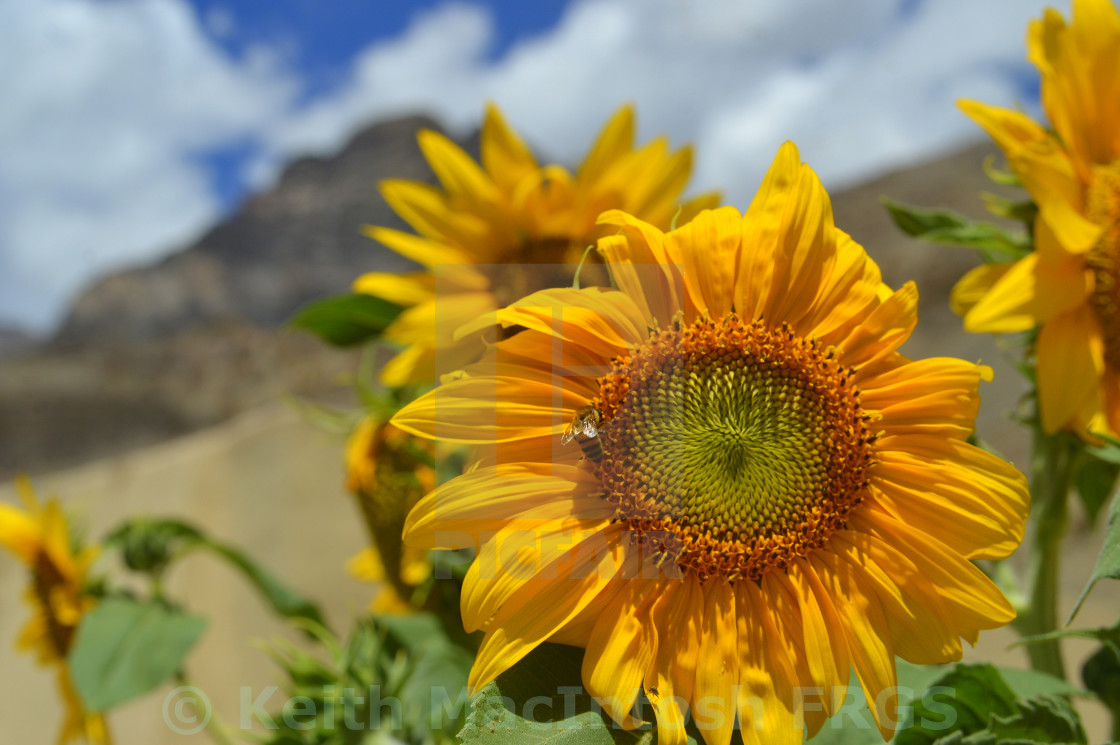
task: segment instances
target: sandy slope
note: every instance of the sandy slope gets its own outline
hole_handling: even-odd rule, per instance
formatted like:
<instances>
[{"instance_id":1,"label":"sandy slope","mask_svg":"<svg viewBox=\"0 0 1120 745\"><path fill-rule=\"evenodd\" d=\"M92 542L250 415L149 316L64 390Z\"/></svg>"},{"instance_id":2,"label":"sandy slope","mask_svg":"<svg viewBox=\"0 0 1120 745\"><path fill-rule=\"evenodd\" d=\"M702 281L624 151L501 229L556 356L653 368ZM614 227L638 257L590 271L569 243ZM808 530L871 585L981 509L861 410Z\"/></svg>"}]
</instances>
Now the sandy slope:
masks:
<instances>
[{"instance_id":1,"label":"sandy slope","mask_svg":"<svg viewBox=\"0 0 1120 745\"><path fill-rule=\"evenodd\" d=\"M362 546L362 531L341 487L340 441L313 428L279 405L252 412L220 427L120 457L36 479L40 493L58 494L70 510L85 518L91 536L99 536L127 515L177 515L244 549L299 590L322 602L332 626L345 629L368 600L369 590L343 574L343 563ZM276 673L262 652L250 646L250 640L286 632L284 625L265 613L248 585L210 557L190 557L169 576L169 592L211 618L211 625L190 664L192 678L211 696L219 713L236 723L239 687L251 686L254 699L264 687L276 682ZM22 604L17 604L25 578L21 569L5 555L0 565L0 699L5 702L4 741L32 745L53 743L58 719L52 677L34 667L30 657L16 654L12 642L26 615ZM113 723L120 745L207 742L205 735L188 738L172 733L162 721L161 707L168 688L140 700L114 714ZM0 501L16 500L10 484L0 485Z\"/></svg>"}]
</instances>

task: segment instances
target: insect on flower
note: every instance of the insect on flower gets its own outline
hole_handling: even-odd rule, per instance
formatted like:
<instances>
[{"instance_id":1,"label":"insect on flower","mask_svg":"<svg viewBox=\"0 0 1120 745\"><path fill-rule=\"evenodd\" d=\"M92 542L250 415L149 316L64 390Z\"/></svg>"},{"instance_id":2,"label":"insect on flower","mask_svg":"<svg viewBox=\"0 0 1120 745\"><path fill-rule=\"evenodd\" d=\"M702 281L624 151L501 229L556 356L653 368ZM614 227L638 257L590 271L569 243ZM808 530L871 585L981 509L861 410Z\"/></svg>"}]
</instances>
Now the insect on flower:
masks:
<instances>
[{"instance_id":1,"label":"insect on flower","mask_svg":"<svg viewBox=\"0 0 1120 745\"><path fill-rule=\"evenodd\" d=\"M593 405L587 405L577 410L572 421L561 437L561 445L568 445L574 440L578 442L586 457L597 461L602 455L602 448L598 438L600 424L602 423L602 415L599 409Z\"/></svg>"}]
</instances>

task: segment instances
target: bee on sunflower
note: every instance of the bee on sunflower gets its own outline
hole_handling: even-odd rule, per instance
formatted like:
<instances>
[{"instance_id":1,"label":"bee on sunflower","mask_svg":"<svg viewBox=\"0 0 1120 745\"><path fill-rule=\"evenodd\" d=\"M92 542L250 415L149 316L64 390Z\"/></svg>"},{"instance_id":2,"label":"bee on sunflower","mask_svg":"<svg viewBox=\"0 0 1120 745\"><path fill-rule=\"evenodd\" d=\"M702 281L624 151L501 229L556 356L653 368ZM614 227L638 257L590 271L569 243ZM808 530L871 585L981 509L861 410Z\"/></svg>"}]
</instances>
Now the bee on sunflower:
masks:
<instances>
[{"instance_id":1,"label":"bee on sunflower","mask_svg":"<svg viewBox=\"0 0 1120 745\"><path fill-rule=\"evenodd\" d=\"M74 686L67 660L76 629L85 614L97 603L87 590L87 571L98 554L98 546L78 546L57 500L51 499L44 504L40 503L27 477L19 477L15 484L24 504L24 509L0 503L0 544L27 567L31 578L25 598L32 614L18 640L18 648L36 653L40 665L55 668L60 695L65 709L64 722L58 737L59 744L81 739L94 745L102 745L112 742L102 714L85 711Z\"/></svg>"},{"instance_id":2,"label":"bee on sunflower","mask_svg":"<svg viewBox=\"0 0 1120 745\"><path fill-rule=\"evenodd\" d=\"M895 657L925 665L959 659L965 642L1014 618L1012 604L970 560L1006 558L1021 542L1029 501L1024 477L1007 462L968 443L988 368L954 358L910 360L898 351L916 325L917 293L913 283L892 292L862 248L834 226L829 196L790 142L779 153L745 216L730 206L704 212L670 233L621 209L600 215L598 248L616 288L540 290L475 322L512 331L482 357L400 411L391 423L417 436L469 446L472 467L419 500L405 522L405 543L422 548L479 548L461 591L466 629L486 632L469 678L476 691L547 640L584 647L582 682L618 725L637 726L631 713L641 691L654 707L659 743L682 744L689 710L708 745L728 745L737 727L746 743L798 743L815 733L844 700L827 694L845 687L854 668L885 739L894 730L886 701L896 683ZM816 706L803 705L806 691L826 691Z\"/></svg>"}]
</instances>

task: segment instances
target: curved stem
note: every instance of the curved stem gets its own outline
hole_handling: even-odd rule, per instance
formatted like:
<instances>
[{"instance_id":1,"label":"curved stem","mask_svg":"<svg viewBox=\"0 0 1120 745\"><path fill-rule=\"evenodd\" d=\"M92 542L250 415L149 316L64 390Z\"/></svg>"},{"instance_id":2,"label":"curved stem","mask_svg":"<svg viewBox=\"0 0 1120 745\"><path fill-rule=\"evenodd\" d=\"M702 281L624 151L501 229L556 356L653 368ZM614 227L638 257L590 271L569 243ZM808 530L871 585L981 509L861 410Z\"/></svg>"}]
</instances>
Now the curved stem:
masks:
<instances>
[{"instance_id":1,"label":"curved stem","mask_svg":"<svg viewBox=\"0 0 1120 745\"><path fill-rule=\"evenodd\" d=\"M1080 446L1065 434L1048 435L1036 426L1033 447L1031 490L1033 503L1031 512L1032 544L1028 606L1017 623L1021 631L1028 636L1048 633L1059 627L1060 574L1060 556L1062 543L1068 528L1067 498L1076 469ZM1027 644L1031 668L1065 678L1065 668L1059 641L1055 640Z\"/></svg>"}]
</instances>

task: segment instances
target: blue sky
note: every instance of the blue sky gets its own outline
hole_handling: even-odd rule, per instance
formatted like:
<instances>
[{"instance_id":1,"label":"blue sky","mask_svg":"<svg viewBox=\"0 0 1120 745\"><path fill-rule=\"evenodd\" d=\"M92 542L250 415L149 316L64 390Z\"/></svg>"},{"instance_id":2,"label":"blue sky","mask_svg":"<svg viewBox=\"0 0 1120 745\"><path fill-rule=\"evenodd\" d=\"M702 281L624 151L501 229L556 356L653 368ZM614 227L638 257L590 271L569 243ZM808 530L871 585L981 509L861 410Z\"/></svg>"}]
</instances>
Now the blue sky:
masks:
<instances>
[{"instance_id":1,"label":"blue sky","mask_svg":"<svg viewBox=\"0 0 1120 745\"><path fill-rule=\"evenodd\" d=\"M395 38L405 32L417 16L439 7L441 0L269 0L190 0L200 23L219 46L232 57L242 59L253 48L263 46L284 49L290 62L301 71L302 87L295 100L305 103L326 96L346 85L354 58L370 45ZM561 16L567 3L562 0L500 0L477 4L489 10L494 20L495 34L484 57L498 61L518 41L549 31ZM254 151L243 142L205 154L218 195L225 205L234 204L244 195L245 187L242 170Z\"/></svg>"},{"instance_id":2,"label":"blue sky","mask_svg":"<svg viewBox=\"0 0 1120 745\"><path fill-rule=\"evenodd\" d=\"M693 184L697 190L721 188L730 204L745 206L781 141L793 139L828 187L840 186L958 146L981 135L953 106L959 96L1037 110L1037 84L1022 47L1027 23L1044 5L1043 0L789 0L778 3L735 0L193 0L0 0L0 199L0 322L44 332L56 325L73 295L99 274L160 257L188 244L253 190L267 188L293 156L335 153L357 130L380 118L421 111L435 115L456 134L476 128L486 101L495 100L530 143L561 162L576 162L606 118L623 102L636 103L642 139L665 133L675 145L691 141L696 148Z\"/></svg>"}]
</instances>

